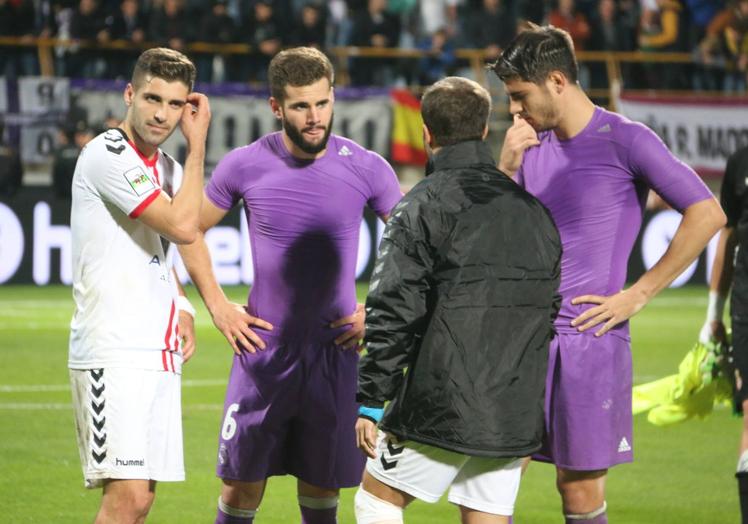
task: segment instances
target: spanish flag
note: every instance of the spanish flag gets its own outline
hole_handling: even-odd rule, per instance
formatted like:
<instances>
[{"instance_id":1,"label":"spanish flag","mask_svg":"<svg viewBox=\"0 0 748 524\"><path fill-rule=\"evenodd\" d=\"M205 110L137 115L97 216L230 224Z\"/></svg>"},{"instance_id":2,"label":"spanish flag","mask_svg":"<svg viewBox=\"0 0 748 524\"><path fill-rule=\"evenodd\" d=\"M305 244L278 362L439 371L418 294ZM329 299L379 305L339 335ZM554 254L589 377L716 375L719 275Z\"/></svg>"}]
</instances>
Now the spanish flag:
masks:
<instances>
[{"instance_id":1,"label":"spanish flag","mask_svg":"<svg viewBox=\"0 0 748 524\"><path fill-rule=\"evenodd\" d=\"M422 127L423 123L420 112L420 101L407 90L397 89L391 91L393 111L392 145L391 158L393 162L402 164L422 166L426 164L427 158L423 143L423 132Z\"/></svg>"}]
</instances>

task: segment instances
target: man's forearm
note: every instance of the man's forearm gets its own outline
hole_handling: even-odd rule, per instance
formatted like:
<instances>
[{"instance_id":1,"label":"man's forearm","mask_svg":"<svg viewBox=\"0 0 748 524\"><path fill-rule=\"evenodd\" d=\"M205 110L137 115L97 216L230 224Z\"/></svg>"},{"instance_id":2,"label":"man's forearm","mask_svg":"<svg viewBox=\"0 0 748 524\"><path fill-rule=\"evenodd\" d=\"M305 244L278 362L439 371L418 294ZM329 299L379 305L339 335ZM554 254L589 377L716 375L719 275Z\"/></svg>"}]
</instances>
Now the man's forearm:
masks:
<instances>
[{"instance_id":1,"label":"man's forearm","mask_svg":"<svg viewBox=\"0 0 748 524\"><path fill-rule=\"evenodd\" d=\"M174 196L171 204L172 212L171 220L185 228L197 228L200 213L199 212L202 199L204 172L205 150L204 145L199 145L190 149L184 165L184 176L179 190Z\"/></svg>"},{"instance_id":2,"label":"man's forearm","mask_svg":"<svg viewBox=\"0 0 748 524\"><path fill-rule=\"evenodd\" d=\"M192 244L186 245L180 245L178 248L186 268L191 278L209 311L213 311L217 304L226 300L226 296L218 283L213 270L209 251L205 241L203 232L198 232L196 240Z\"/></svg>"},{"instance_id":3,"label":"man's forearm","mask_svg":"<svg viewBox=\"0 0 748 524\"><path fill-rule=\"evenodd\" d=\"M724 227L721 232L713 264L710 282L710 290L715 292L722 297L726 297L732 284L734 266L733 259L737 243L735 229L731 227Z\"/></svg>"},{"instance_id":4,"label":"man's forearm","mask_svg":"<svg viewBox=\"0 0 748 524\"><path fill-rule=\"evenodd\" d=\"M703 250L709 241L724 225L726 221L724 213L715 199L711 198L694 204L686 209L682 220L667 250L660 260L631 287L641 292L650 299L671 283L678 275L682 273Z\"/></svg>"}]
</instances>

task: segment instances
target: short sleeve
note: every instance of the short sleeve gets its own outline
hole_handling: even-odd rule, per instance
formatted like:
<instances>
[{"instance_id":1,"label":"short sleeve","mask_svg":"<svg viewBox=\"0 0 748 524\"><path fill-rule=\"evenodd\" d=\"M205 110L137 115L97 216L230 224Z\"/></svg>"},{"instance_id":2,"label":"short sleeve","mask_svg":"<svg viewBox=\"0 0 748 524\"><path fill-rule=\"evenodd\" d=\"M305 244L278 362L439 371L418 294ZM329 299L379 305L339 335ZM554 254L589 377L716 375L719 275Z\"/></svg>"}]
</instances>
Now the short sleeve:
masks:
<instances>
[{"instance_id":1,"label":"short sleeve","mask_svg":"<svg viewBox=\"0 0 748 524\"><path fill-rule=\"evenodd\" d=\"M367 167L369 172L367 178L371 193L367 201L367 204L378 216L389 215L392 210L402 197L402 194L397 176L389 163L376 153L370 152L370 160Z\"/></svg>"},{"instance_id":2,"label":"short sleeve","mask_svg":"<svg viewBox=\"0 0 748 524\"><path fill-rule=\"evenodd\" d=\"M242 172L239 165L239 155L237 149L224 157L218 164L214 170L208 184L205 189L205 193L211 202L218 207L225 210L229 210L235 206L243 197L236 185L237 177L237 173Z\"/></svg>"},{"instance_id":3,"label":"short sleeve","mask_svg":"<svg viewBox=\"0 0 748 524\"><path fill-rule=\"evenodd\" d=\"M696 173L687 165L675 157L657 135L648 128L642 125L639 133L635 136L629 148L629 164L633 173L645 182L671 206L682 213L690 205L713 197L712 193Z\"/></svg>"},{"instance_id":4,"label":"short sleeve","mask_svg":"<svg viewBox=\"0 0 748 524\"><path fill-rule=\"evenodd\" d=\"M741 196L737 194L737 180L739 180L739 163L736 155L732 155L728 160L720 192L720 199L721 205L727 217L727 226L732 228L736 226L740 218L742 210L741 200Z\"/></svg>"},{"instance_id":5,"label":"short sleeve","mask_svg":"<svg viewBox=\"0 0 748 524\"><path fill-rule=\"evenodd\" d=\"M83 163L82 167L85 178L103 200L112 204L132 218L137 218L149 204L155 200L161 191L159 184L147 170L141 159L134 152L120 133L109 131L104 135L102 140L92 145L91 149L86 151L82 159Z\"/></svg>"}]
</instances>

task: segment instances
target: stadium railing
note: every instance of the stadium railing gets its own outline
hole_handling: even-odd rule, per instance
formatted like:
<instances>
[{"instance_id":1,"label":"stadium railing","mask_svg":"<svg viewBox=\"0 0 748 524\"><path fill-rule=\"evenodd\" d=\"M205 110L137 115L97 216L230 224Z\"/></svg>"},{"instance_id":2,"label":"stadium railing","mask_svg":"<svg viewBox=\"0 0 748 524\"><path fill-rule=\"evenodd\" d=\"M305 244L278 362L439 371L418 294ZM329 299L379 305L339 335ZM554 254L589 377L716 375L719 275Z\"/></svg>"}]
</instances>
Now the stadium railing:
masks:
<instances>
[{"instance_id":1,"label":"stadium railing","mask_svg":"<svg viewBox=\"0 0 748 524\"><path fill-rule=\"evenodd\" d=\"M606 87L599 87L587 89L590 96L614 109L615 101L623 83L622 65L627 64L694 64L693 57L690 53L621 52L593 51L579 51L577 55L580 63L585 64L600 63L604 64L607 81ZM156 42L144 42L137 44L129 41L117 40L106 42L67 40L52 38L34 38L0 37L0 49L7 46L13 47L36 48L41 76L55 76L55 63L54 54L56 49L96 49L100 51L131 52L156 46ZM338 85L346 85L350 82L349 62L351 58L400 60L409 59L418 59L429 55L428 51L415 49L340 46L325 49L335 62ZM253 49L247 44L215 44L204 42L195 42L186 45L186 52L192 54L249 55ZM474 78L485 85L487 80L486 69L486 55L482 49L456 49L455 56L471 70ZM699 93L707 97L720 97L725 95L721 91ZM627 92L633 91L627 86Z\"/></svg>"}]
</instances>

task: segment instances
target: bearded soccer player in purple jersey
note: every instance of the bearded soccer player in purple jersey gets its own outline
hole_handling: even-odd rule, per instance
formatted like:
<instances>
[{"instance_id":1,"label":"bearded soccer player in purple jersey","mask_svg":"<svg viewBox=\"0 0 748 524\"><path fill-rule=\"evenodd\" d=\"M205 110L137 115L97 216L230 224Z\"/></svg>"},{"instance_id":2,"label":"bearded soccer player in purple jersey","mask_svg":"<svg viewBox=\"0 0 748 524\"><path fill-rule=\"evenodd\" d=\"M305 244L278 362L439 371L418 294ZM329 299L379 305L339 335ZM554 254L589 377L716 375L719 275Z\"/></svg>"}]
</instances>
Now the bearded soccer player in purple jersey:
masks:
<instances>
[{"instance_id":1,"label":"bearded soccer player in purple jersey","mask_svg":"<svg viewBox=\"0 0 748 524\"><path fill-rule=\"evenodd\" d=\"M335 523L339 488L359 485L365 461L357 449L354 429L358 407L355 401L358 354L355 349L363 333L364 311L355 302L355 269L359 232L365 205L385 221L401 195L396 174L384 159L349 140L331 133L334 97L332 64L320 51L309 48L295 48L278 53L269 66L270 106L284 128L227 154L216 168L205 191L200 223L202 233L216 224L241 200L249 223L255 277L247 308L228 302L212 272L209 254L202 236L183 253L184 261L216 324L236 353L225 399L224 419L220 433L217 473L223 480L216 523L251 523L263 496L267 477L292 473L298 480L298 498L304 524Z\"/></svg>"},{"instance_id":2,"label":"bearded soccer player in purple jersey","mask_svg":"<svg viewBox=\"0 0 748 524\"><path fill-rule=\"evenodd\" d=\"M560 232L563 249L560 290L563 301L556 323L557 335L551 346L546 391L546 437L540 459L556 464L557 482L567 523L606 523L605 481L609 467L632 460L632 369L628 321L697 257L712 236L725 224L725 216L715 198L693 170L675 158L657 136L645 126L594 105L577 83L578 68L571 39L565 31L549 26L533 26L516 37L492 67L507 89L514 123L505 136L499 167L548 207ZM627 261L641 225L647 190L653 189L684 217L663 258L625 291Z\"/></svg>"}]
</instances>

